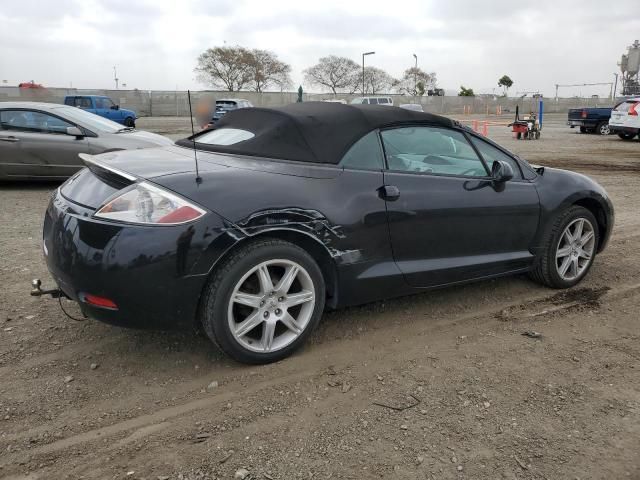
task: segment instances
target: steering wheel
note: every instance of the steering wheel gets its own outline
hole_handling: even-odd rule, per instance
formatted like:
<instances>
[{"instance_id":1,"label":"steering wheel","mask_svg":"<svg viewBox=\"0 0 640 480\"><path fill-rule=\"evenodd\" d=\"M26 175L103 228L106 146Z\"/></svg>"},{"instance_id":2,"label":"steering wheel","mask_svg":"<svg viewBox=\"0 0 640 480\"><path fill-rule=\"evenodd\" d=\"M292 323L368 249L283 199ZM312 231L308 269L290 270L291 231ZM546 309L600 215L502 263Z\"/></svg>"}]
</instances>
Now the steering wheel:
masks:
<instances>
[{"instance_id":1,"label":"steering wheel","mask_svg":"<svg viewBox=\"0 0 640 480\"><path fill-rule=\"evenodd\" d=\"M451 162L440 156L432 154L427 154L422 160L423 163L426 163L434 165L451 165Z\"/></svg>"}]
</instances>

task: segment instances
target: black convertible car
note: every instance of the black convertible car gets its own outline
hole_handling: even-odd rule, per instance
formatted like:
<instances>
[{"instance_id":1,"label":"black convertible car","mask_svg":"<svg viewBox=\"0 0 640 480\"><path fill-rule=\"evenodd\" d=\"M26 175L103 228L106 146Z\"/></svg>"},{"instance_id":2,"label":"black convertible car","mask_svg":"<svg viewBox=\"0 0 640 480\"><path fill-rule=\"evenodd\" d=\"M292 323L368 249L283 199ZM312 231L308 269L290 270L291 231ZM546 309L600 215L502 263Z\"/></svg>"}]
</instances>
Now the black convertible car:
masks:
<instances>
[{"instance_id":1,"label":"black convertible car","mask_svg":"<svg viewBox=\"0 0 640 480\"><path fill-rule=\"evenodd\" d=\"M528 271L535 280L554 288L567 288L582 280L611 235L614 219L612 204L603 188L583 175L550 168L534 167L452 120L435 115L384 106L353 106L327 102L296 104L274 109L255 108L231 111L211 129L167 147L81 156L87 166L54 193L44 219L43 247L48 267L59 288L53 291L77 301L86 316L121 326L158 328L201 325L211 339L235 359L254 364L284 358L305 341L319 321L325 306L335 308L418 292L424 289Z\"/></svg>"}]
</instances>

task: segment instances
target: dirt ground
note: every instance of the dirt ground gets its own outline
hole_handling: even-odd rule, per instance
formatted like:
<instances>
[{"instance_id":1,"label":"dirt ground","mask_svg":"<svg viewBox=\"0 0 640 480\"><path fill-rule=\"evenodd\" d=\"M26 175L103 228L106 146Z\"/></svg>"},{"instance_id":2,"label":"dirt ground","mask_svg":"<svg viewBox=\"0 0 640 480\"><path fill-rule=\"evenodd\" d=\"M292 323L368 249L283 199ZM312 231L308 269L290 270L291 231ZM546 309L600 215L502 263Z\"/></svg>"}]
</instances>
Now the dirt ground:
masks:
<instances>
[{"instance_id":1,"label":"dirt ground","mask_svg":"<svg viewBox=\"0 0 640 480\"><path fill-rule=\"evenodd\" d=\"M564 116L550 116L540 141L515 141L505 127L491 126L488 135L533 163L574 169L595 178L608 190L616 208L616 226L609 248L596 258L592 271L578 287L567 291L548 290L521 276L428 292L410 297L326 313L310 344L288 360L266 366L250 367L231 362L202 337L189 332L145 332L120 329L93 321L75 322L65 317L55 300L29 297L30 280L38 276L50 285L40 246L42 215L54 184L0 185L0 421L0 477L16 479L349 479L640 479L640 213L640 141L624 142L614 136L582 135L563 125ZM142 119L139 126L166 133L188 131L179 119ZM521 333L532 330L543 336L531 339Z\"/></svg>"}]
</instances>

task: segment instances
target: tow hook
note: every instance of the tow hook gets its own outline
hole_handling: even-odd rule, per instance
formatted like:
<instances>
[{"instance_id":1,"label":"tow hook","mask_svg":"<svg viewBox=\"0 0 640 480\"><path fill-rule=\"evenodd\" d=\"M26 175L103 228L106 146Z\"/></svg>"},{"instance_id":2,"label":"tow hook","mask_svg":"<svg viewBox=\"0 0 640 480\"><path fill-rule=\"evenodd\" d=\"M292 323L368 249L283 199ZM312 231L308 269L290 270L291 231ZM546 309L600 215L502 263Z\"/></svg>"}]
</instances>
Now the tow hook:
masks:
<instances>
[{"instance_id":1,"label":"tow hook","mask_svg":"<svg viewBox=\"0 0 640 480\"><path fill-rule=\"evenodd\" d=\"M67 297L66 296L63 291L58 288L43 290L41 287L42 283L40 279L34 279L31 281L32 289L29 295L34 296L38 296L49 295L53 298Z\"/></svg>"}]
</instances>

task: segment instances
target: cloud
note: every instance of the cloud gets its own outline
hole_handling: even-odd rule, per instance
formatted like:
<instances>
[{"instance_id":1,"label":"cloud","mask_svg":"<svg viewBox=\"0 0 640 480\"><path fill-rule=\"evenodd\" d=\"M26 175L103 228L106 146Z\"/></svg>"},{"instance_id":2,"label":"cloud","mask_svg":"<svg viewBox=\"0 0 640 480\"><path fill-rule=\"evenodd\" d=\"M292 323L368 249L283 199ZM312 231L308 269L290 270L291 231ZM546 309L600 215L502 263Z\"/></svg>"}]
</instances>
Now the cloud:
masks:
<instances>
[{"instance_id":1,"label":"cloud","mask_svg":"<svg viewBox=\"0 0 640 480\"><path fill-rule=\"evenodd\" d=\"M406 0L400 5L370 0L308 2L279 0L266 3L243 0L59 0L55 1L22 0L17 7L0 11L0 77L14 84L31 79L49 86L68 86L104 88L113 86L113 66L117 66L119 77L131 87L152 89L198 88L193 71L198 54L212 46L225 44L268 49L292 65L294 84L302 83L302 71L323 56L331 54L347 56L359 62L362 51L376 51L366 62L397 77L413 63L413 52L418 55L419 66L437 73L441 86L456 90L461 83L481 92L492 92L500 75L508 74L516 81L512 91L537 90L552 96L555 83L586 83L611 81L619 57L638 35L637 19L628 13L637 10L637 0L620 0L607 4L590 0L576 1L540 0L528 7L501 0L486 2L471 0L430 1ZM596 88L596 93L605 94L609 87Z\"/></svg>"}]
</instances>

